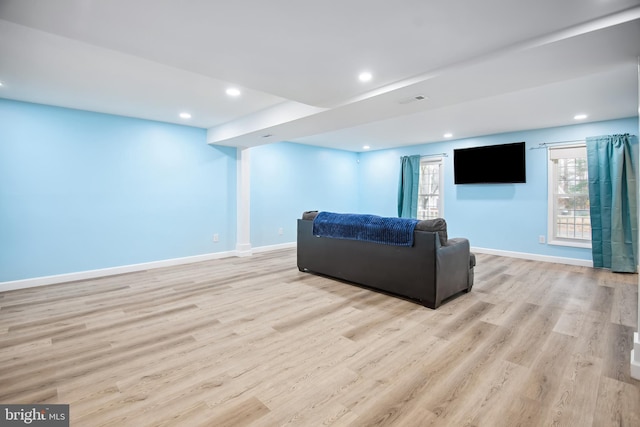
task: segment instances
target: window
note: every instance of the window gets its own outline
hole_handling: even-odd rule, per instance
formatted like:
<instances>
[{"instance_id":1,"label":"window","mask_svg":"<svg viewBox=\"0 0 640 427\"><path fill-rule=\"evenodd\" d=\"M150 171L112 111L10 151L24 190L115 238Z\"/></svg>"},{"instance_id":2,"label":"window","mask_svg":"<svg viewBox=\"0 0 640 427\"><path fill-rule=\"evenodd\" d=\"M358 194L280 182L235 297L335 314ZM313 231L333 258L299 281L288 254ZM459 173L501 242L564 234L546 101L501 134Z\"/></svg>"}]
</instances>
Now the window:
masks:
<instances>
[{"instance_id":1,"label":"window","mask_svg":"<svg viewBox=\"0 0 640 427\"><path fill-rule=\"evenodd\" d=\"M443 216L442 197L440 184L442 181L442 158L436 158L421 160L420 167L420 173L418 197L418 206L417 219L433 219Z\"/></svg>"},{"instance_id":2,"label":"window","mask_svg":"<svg viewBox=\"0 0 640 427\"><path fill-rule=\"evenodd\" d=\"M588 189L588 175L586 145L582 143L577 145L554 147L549 148L549 166L548 170L549 176L548 206L549 244L583 247L591 247L591 228Z\"/></svg>"}]
</instances>

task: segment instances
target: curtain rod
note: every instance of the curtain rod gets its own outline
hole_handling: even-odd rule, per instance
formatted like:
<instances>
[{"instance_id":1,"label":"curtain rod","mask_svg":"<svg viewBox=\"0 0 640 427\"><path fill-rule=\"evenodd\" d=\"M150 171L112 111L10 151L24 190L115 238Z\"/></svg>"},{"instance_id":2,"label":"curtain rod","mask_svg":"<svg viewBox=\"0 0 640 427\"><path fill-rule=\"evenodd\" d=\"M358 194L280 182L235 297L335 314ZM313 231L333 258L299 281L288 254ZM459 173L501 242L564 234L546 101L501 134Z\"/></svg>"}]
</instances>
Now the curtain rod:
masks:
<instances>
[{"instance_id":1,"label":"curtain rod","mask_svg":"<svg viewBox=\"0 0 640 427\"><path fill-rule=\"evenodd\" d=\"M570 144L577 143L586 143L585 139L580 139L582 140L575 140L561 141L553 142L541 143L536 147L531 147L530 150L539 149L544 148L551 145Z\"/></svg>"},{"instance_id":2,"label":"curtain rod","mask_svg":"<svg viewBox=\"0 0 640 427\"><path fill-rule=\"evenodd\" d=\"M432 154L422 155L420 156L421 158L426 157L435 157L439 156L444 157L448 157L448 154L446 153L435 153L437 154Z\"/></svg>"},{"instance_id":3,"label":"curtain rod","mask_svg":"<svg viewBox=\"0 0 640 427\"><path fill-rule=\"evenodd\" d=\"M448 154L446 153L437 153L435 154L430 154L422 155L418 156L421 158L430 157L448 157ZM400 159L401 159L404 157L409 157L407 156L401 156Z\"/></svg>"},{"instance_id":4,"label":"curtain rod","mask_svg":"<svg viewBox=\"0 0 640 427\"><path fill-rule=\"evenodd\" d=\"M577 143L586 143L586 138L578 140L559 141L555 142L540 143L537 147L531 147L530 150L545 148L546 147L552 145L570 144ZM635 135L634 135L630 135L628 136L635 137Z\"/></svg>"}]
</instances>

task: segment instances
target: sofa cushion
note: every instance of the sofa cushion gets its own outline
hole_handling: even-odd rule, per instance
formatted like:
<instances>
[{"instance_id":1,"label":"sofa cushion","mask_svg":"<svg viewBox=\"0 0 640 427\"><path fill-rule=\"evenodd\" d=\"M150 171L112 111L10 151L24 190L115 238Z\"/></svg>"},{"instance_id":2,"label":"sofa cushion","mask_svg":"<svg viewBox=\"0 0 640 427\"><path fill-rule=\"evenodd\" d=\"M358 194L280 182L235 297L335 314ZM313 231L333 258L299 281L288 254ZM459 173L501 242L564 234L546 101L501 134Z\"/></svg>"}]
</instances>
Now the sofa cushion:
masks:
<instances>
[{"instance_id":1,"label":"sofa cushion","mask_svg":"<svg viewBox=\"0 0 640 427\"><path fill-rule=\"evenodd\" d=\"M436 232L438 233L441 245L445 246L448 240L447 230L447 226L446 221L442 218L437 218L435 219L427 220L423 220L417 223L415 230L425 231Z\"/></svg>"}]
</instances>

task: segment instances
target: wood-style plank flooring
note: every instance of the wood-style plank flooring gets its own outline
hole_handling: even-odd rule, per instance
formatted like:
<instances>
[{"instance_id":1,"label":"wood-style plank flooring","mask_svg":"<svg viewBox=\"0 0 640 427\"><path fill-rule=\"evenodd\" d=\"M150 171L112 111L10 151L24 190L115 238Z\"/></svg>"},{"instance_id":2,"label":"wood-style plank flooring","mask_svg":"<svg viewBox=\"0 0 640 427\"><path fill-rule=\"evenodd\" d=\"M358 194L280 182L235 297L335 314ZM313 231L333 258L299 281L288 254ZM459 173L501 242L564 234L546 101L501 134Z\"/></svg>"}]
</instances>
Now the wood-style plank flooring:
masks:
<instances>
[{"instance_id":1,"label":"wood-style plank flooring","mask_svg":"<svg viewBox=\"0 0 640 427\"><path fill-rule=\"evenodd\" d=\"M640 382L629 377L629 361L637 310L637 276L591 269L478 254L474 289L435 310L338 281L297 271L294 249L290 249L110 277L0 293L0 403L70 403L72 426L325 426L617 426L640 426Z\"/></svg>"}]
</instances>

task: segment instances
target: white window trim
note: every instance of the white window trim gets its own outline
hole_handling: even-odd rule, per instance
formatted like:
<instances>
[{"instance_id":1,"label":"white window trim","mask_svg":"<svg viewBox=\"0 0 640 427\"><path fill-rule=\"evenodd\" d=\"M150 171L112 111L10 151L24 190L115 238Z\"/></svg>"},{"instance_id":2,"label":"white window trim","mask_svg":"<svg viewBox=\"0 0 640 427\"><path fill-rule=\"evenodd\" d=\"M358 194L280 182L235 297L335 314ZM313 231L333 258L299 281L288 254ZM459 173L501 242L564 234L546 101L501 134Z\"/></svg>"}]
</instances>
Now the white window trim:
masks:
<instances>
[{"instance_id":1,"label":"white window trim","mask_svg":"<svg viewBox=\"0 0 640 427\"><path fill-rule=\"evenodd\" d=\"M439 165L439 177L438 175L439 183L438 206L439 215L442 219L445 217L444 204L444 158L442 157L429 157L427 158L423 158L420 160L420 164L426 163L437 164Z\"/></svg>"},{"instance_id":2,"label":"white window trim","mask_svg":"<svg viewBox=\"0 0 640 427\"><path fill-rule=\"evenodd\" d=\"M555 210L554 204L555 202L555 197L553 197L555 191L554 184L556 180L554 175L555 169L552 164L550 149L547 149L547 156L548 182L547 223L548 227L547 234L547 244L551 245L581 248L591 249L592 247L591 241L582 241L569 239L554 238ZM586 146L586 142L572 145L563 145L562 148L578 148Z\"/></svg>"}]
</instances>

